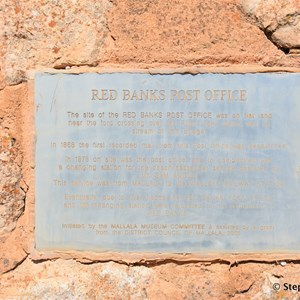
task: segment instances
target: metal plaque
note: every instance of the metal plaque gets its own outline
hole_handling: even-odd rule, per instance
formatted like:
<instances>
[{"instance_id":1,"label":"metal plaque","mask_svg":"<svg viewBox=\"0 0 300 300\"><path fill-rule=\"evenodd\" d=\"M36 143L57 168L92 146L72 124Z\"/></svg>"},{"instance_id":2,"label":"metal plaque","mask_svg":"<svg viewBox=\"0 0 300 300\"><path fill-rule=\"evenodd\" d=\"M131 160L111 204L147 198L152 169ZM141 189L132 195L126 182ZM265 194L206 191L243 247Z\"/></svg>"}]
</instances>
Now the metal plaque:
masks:
<instances>
[{"instance_id":1,"label":"metal plaque","mask_svg":"<svg viewBox=\"0 0 300 300\"><path fill-rule=\"evenodd\" d=\"M197 74L152 75L139 73L87 74L59 74L39 73L35 79L35 116L36 138L35 168L36 176L36 247L40 250L78 250L132 252L227 252L296 251L300 250L300 120L300 74Z\"/></svg>"}]
</instances>

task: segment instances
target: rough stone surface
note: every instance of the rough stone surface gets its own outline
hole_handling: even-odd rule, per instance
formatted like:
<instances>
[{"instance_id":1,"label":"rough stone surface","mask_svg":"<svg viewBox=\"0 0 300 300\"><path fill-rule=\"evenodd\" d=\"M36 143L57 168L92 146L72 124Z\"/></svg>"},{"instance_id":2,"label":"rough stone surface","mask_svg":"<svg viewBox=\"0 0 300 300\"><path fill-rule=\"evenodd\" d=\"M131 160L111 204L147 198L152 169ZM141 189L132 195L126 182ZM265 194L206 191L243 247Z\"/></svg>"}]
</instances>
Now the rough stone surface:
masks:
<instances>
[{"instance_id":1,"label":"rough stone surface","mask_svg":"<svg viewBox=\"0 0 300 300\"><path fill-rule=\"evenodd\" d=\"M5 48L3 60L3 67L6 80L9 85L16 84L24 80L24 71L31 68L51 66L57 68L63 68L70 65L96 65L99 59L102 55L102 47L105 43L108 30L107 27L105 13L110 6L108 1L96 1L89 0L83 1L60 1L56 0L50 1L45 0L41 1L33 0L29 2L25 0L19 1L5 1L2 8L4 17L4 36L3 40Z\"/></svg>"},{"instance_id":2,"label":"rough stone surface","mask_svg":"<svg viewBox=\"0 0 300 300\"><path fill-rule=\"evenodd\" d=\"M15 229L19 217L23 214L25 207L25 198L28 187L27 186L22 178L22 152L20 149L22 141L20 116L21 112L20 108L19 97L24 95L24 89L18 86L0 92L0 236L2 239L4 235Z\"/></svg>"},{"instance_id":3,"label":"rough stone surface","mask_svg":"<svg viewBox=\"0 0 300 300\"><path fill-rule=\"evenodd\" d=\"M9 133L9 132L0 126L0 235L6 233L11 232L16 226L17 221L21 214L23 213L25 204L24 201L25 197L25 193L20 185L21 175L21 158L14 146L16 141Z\"/></svg>"},{"instance_id":4,"label":"rough stone surface","mask_svg":"<svg viewBox=\"0 0 300 300\"><path fill-rule=\"evenodd\" d=\"M266 52L278 58L282 55L264 36L258 28L244 19L244 15L235 1L226 0L216 1L179 0L175 1L136 1L132 0L122 1L115 0L114 5L110 12L110 21L109 26L111 34L115 40L115 46L112 52L113 60L127 62L133 61L141 63L145 62L158 63L171 63L189 65L252 63L261 63L265 56Z\"/></svg>"},{"instance_id":5,"label":"rough stone surface","mask_svg":"<svg viewBox=\"0 0 300 300\"><path fill-rule=\"evenodd\" d=\"M284 256L279 260L277 254L259 255L254 259L251 255L236 256L227 261L214 254L205 259L186 258L183 254L178 261L168 255L163 259L149 261L141 254L131 256L130 262L120 254L89 254L76 261L74 253L54 254L51 260L45 253L34 253L34 129L33 82L28 76L32 71L47 68L70 68L79 72L86 67L90 71L112 68L124 69L151 68L157 69L192 68L247 68L251 67L251 71L269 67L278 70L282 68L300 68L299 35L299 0L265 0L174 0L170 1L154 0L137 1L133 0L69 0L65 1L52 0L2 1L0 5L0 272L0 300L57 299L189 299L299 299L299 293L291 290L275 292L272 285L278 283L300 284L299 255L289 255L288 263L283 264ZM291 50L288 55L277 47Z\"/></svg>"},{"instance_id":6,"label":"rough stone surface","mask_svg":"<svg viewBox=\"0 0 300 300\"><path fill-rule=\"evenodd\" d=\"M59 300L68 299L73 300L78 299L97 299L101 300L118 299L135 299L140 300L147 299L147 294L146 290L153 280L154 271L145 267L129 267L114 263L96 264L88 266L72 261L64 261L46 262L35 265L28 258L19 268L15 275L7 274L2 277L0 295L0 297L7 297L4 299L23 299L30 300L55 299Z\"/></svg>"},{"instance_id":7,"label":"rough stone surface","mask_svg":"<svg viewBox=\"0 0 300 300\"><path fill-rule=\"evenodd\" d=\"M80 300L89 299L98 300L129 299L133 300L156 299L165 300L172 299L176 300L209 299L227 299L244 300L248 299L259 300L282 299L294 300L299 299L298 292L291 290L284 291L283 288L278 292L273 289L274 283L283 286L285 282L298 283L300 279L299 272L299 265L289 264L282 266L280 264L252 263L251 262L231 267L226 264L195 263L179 264L173 262L155 266L127 266L113 262L85 265L73 260L66 260L48 261L34 264L30 259L26 259L16 272L4 274L1 279L0 299L11 300L17 299L36 300L60 299Z\"/></svg>"},{"instance_id":8,"label":"rough stone surface","mask_svg":"<svg viewBox=\"0 0 300 300\"><path fill-rule=\"evenodd\" d=\"M28 186L24 180L24 164L22 147L24 139L22 134L24 125L22 118L21 101L27 98L27 88L23 85L17 85L0 91L0 246L0 274L1 274L13 269L26 258L27 254L24 250L23 242L26 241L27 235L23 230L28 226L22 226L22 218L25 214L25 204L26 194L28 190Z\"/></svg>"},{"instance_id":9,"label":"rough stone surface","mask_svg":"<svg viewBox=\"0 0 300 300\"><path fill-rule=\"evenodd\" d=\"M171 1L147 0L143 1L125 0L78 1L36 0L29 1L21 0L19 1L5 1L1 6L3 28L2 45L2 61L0 65L5 84L11 85L26 81L26 70L38 68L63 68L71 66L106 66L112 64L149 67L154 64L157 66L162 64L170 66L194 66L213 65L226 66L234 64L251 64L273 66L300 66L299 57L287 57L271 43L259 27L267 29L282 47L299 47L299 4L297 0L292 1L274 0L263 1L233 0L175 0ZM255 20L254 25L246 15L251 15Z\"/></svg>"},{"instance_id":10,"label":"rough stone surface","mask_svg":"<svg viewBox=\"0 0 300 300\"><path fill-rule=\"evenodd\" d=\"M243 0L242 4L245 10L254 20L258 25L278 47L286 49L300 48L300 2L297 0L280 1L282 0Z\"/></svg>"}]
</instances>

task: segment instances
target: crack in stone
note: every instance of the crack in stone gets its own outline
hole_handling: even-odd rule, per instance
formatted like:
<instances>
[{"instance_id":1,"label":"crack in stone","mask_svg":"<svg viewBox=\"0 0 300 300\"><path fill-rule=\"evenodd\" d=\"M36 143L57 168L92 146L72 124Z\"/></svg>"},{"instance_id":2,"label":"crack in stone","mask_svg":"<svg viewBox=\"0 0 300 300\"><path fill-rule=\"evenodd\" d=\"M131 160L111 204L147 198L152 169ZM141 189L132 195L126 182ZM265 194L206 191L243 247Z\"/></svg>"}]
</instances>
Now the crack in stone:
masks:
<instances>
[{"instance_id":1,"label":"crack in stone","mask_svg":"<svg viewBox=\"0 0 300 300\"><path fill-rule=\"evenodd\" d=\"M246 20L260 29L264 34L269 41L273 44L280 50L285 54L289 54L289 48L285 48L281 47L278 45L276 43L273 39L272 35L279 29L280 25L278 23L274 30L271 30L267 27L263 27L263 26L257 16L251 16L241 8L240 11L246 16Z\"/></svg>"},{"instance_id":2,"label":"crack in stone","mask_svg":"<svg viewBox=\"0 0 300 300\"><path fill-rule=\"evenodd\" d=\"M15 270L28 258L29 254L24 251L26 254L24 258L18 262L11 268L3 272L2 275L5 274L6 274Z\"/></svg>"},{"instance_id":3,"label":"crack in stone","mask_svg":"<svg viewBox=\"0 0 300 300\"><path fill-rule=\"evenodd\" d=\"M168 259L169 258L163 259L143 259L138 261L134 261L130 262L130 261L112 259L98 260L91 260L86 258L80 259L72 258L77 262L84 265L101 264L112 262L118 264L125 265L129 267L144 266L149 268L163 265L172 264L181 265L196 264L201 263L207 266L213 265L217 264L230 265L230 261L222 259L207 260L195 259L186 260ZM59 259L59 258L50 259L46 258L44 259L30 259L37 264L42 263L48 261L53 261Z\"/></svg>"},{"instance_id":4,"label":"crack in stone","mask_svg":"<svg viewBox=\"0 0 300 300\"><path fill-rule=\"evenodd\" d=\"M284 28L289 28L294 26L296 21L300 15L300 13L297 9L294 13L288 13L284 16L280 16L279 11L274 11L273 23L269 21L269 24L264 25L264 15L256 15L255 7L254 10L247 8L247 4L242 4L237 7L241 13L249 23L253 24L261 30L270 42L271 42L280 50L285 54L289 54L290 50L297 49L297 45L287 45L285 38L280 38L276 37L276 33L280 30Z\"/></svg>"},{"instance_id":5,"label":"crack in stone","mask_svg":"<svg viewBox=\"0 0 300 300\"><path fill-rule=\"evenodd\" d=\"M197 264L202 264L208 266L219 264L220 265L229 265L229 271L234 267L239 267L240 265L251 264L260 264L277 265L281 265L282 261L293 264L300 264L300 260L287 259L269 260L255 260L257 259L237 260L234 261L218 258L210 260L200 259L194 259L182 260L169 258L161 259L142 259L138 261L129 261L113 259L94 259L96 260L85 258L65 258L67 260L72 259L79 263L84 265L101 264L112 262L118 264L125 265L130 267L141 266L149 267L149 268L163 265L172 264L180 265ZM64 258L56 257L56 258L31 259L33 263L39 264L48 261L53 261Z\"/></svg>"},{"instance_id":6,"label":"crack in stone","mask_svg":"<svg viewBox=\"0 0 300 300\"><path fill-rule=\"evenodd\" d=\"M276 44L276 42L274 41L272 36L276 30L272 32L265 28L259 26L260 30L264 33L268 40L271 42L280 50L285 54L289 54L290 50L290 48L282 47Z\"/></svg>"},{"instance_id":7,"label":"crack in stone","mask_svg":"<svg viewBox=\"0 0 300 300\"><path fill-rule=\"evenodd\" d=\"M274 274L272 274L272 276L278 279L283 278L285 276Z\"/></svg>"},{"instance_id":8,"label":"crack in stone","mask_svg":"<svg viewBox=\"0 0 300 300\"><path fill-rule=\"evenodd\" d=\"M245 293L249 292L253 285L254 285L255 281L253 281L248 288L241 290L236 292L234 296L237 295L241 294L245 294Z\"/></svg>"},{"instance_id":9,"label":"crack in stone","mask_svg":"<svg viewBox=\"0 0 300 300\"><path fill-rule=\"evenodd\" d=\"M230 265L230 261L225 260L221 259L209 260L199 260L195 259L189 260L184 260L168 259L165 259L161 260L142 260L138 262L132 263L129 265L135 266L139 266L154 267L162 265L170 264L172 263L177 265L196 264L200 263L208 265L221 264Z\"/></svg>"},{"instance_id":10,"label":"crack in stone","mask_svg":"<svg viewBox=\"0 0 300 300\"><path fill-rule=\"evenodd\" d=\"M238 267L239 265L252 264L261 264L276 265L280 265L282 261L286 262L287 263L300 264L300 260L287 259L273 260L263 260L247 259L249 260L234 261L234 262L230 264L230 269L234 267Z\"/></svg>"},{"instance_id":11,"label":"crack in stone","mask_svg":"<svg viewBox=\"0 0 300 300\"><path fill-rule=\"evenodd\" d=\"M89 68L96 67L98 63L99 62L87 63L71 64L70 64L66 62L63 62L59 64L53 66L53 69L61 70L68 69L74 67L91 67ZM55 60L55 61L59 60L59 58Z\"/></svg>"}]
</instances>

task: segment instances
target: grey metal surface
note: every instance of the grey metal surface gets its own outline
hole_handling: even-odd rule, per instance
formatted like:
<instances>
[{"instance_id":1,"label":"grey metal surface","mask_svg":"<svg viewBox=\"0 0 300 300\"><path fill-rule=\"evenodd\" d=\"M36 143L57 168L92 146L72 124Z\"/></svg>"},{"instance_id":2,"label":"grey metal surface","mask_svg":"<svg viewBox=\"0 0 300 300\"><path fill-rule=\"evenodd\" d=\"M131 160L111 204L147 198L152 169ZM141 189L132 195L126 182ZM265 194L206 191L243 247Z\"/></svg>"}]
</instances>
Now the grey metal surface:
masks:
<instances>
[{"instance_id":1,"label":"grey metal surface","mask_svg":"<svg viewBox=\"0 0 300 300\"><path fill-rule=\"evenodd\" d=\"M300 209L299 205L300 147L300 74L239 74L157 75L124 73L104 74L36 74L35 83L36 170L36 247L41 250L52 249L135 252L233 252L300 251Z\"/></svg>"}]
</instances>

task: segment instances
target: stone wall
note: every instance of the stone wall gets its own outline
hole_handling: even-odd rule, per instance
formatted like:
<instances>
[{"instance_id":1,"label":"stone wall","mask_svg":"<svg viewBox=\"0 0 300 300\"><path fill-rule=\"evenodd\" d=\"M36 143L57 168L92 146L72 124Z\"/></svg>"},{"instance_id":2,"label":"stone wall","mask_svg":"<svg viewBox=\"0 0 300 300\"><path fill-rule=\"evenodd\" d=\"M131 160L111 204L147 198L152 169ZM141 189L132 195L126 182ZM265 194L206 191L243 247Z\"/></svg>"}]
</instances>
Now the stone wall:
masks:
<instances>
[{"instance_id":1,"label":"stone wall","mask_svg":"<svg viewBox=\"0 0 300 300\"><path fill-rule=\"evenodd\" d=\"M277 71L300 72L300 2L296 0L173 0L169 1L155 0L68 0L64 1L56 0L7 0L0 4L0 186L0 299L188 299L300 299L299 291L275 291L272 287L274 283L300 284L300 254L209 254L205 255L189 254L181 255L98 253L39 253L34 248L34 133L33 78L35 70L63 69L67 72L92 72L107 70L168 70L172 72L266 72Z\"/></svg>"}]
</instances>

